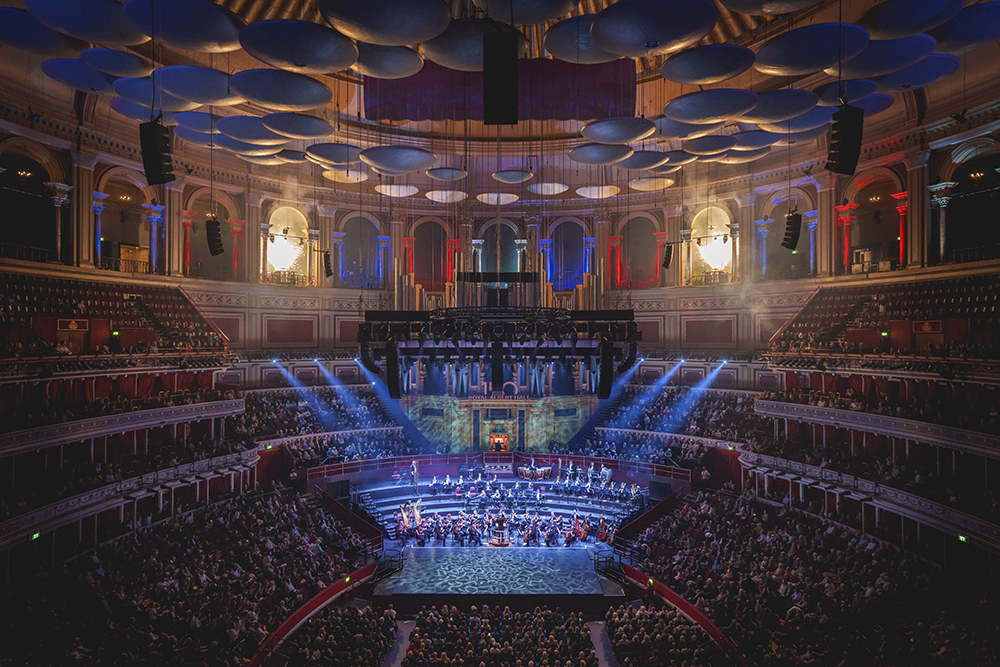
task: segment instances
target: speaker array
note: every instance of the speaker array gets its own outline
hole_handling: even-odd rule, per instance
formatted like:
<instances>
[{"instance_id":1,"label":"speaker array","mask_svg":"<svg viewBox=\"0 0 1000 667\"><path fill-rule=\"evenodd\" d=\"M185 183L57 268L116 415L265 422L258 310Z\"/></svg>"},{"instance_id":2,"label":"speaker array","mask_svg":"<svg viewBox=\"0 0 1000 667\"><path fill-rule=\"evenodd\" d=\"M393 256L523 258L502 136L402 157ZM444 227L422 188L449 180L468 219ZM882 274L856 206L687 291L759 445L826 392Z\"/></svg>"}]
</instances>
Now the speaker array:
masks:
<instances>
[{"instance_id":1,"label":"speaker array","mask_svg":"<svg viewBox=\"0 0 1000 667\"><path fill-rule=\"evenodd\" d=\"M157 185L174 181L175 177L173 173L170 149L170 130L156 120L140 124L140 144L146 180L148 185Z\"/></svg>"},{"instance_id":2,"label":"speaker array","mask_svg":"<svg viewBox=\"0 0 1000 667\"><path fill-rule=\"evenodd\" d=\"M860 156L862 140L864 119L864 109L845 105L839 110L833 114L833 126L831 132L828 159L826 169L831 172L846 175L854 175Z\"/></svg>"},{"instance_id":3,"label":"speaker array","mask_svg":"<svg viewBox=\"0 0 1000 667\"><path fill-rule=\"evenodd\" d=\"M224 253L224 248L221 235L221 223L213 214L206 222L206 231L207 243L209 251L212 256L217 256Z\"/></svg>"},{"instance_id":4,"label":"speaker array","mask_svg":"<svg viewBox=\"0 0 1000 667\"><path fill-rule=\"evenodd\" d=\"M789 213L786 217L786 226L784 238L781 245L786 248L791 250L795 250L800 237L802 218L801 214L797 213Z\"/></svg>"}]
</instances>

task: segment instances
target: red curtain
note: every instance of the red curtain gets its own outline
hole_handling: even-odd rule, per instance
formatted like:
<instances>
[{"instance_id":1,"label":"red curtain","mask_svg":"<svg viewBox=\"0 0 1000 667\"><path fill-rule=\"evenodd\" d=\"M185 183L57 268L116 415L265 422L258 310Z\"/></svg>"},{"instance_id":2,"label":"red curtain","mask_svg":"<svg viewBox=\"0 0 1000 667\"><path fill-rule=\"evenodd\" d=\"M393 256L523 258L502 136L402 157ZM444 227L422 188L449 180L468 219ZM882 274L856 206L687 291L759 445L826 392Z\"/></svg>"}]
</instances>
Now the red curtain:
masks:
<instances>
[{"instance_id":1,"label":"red curtain","mask_svg":"<svg viewBox=\"0 0 1000 667\"><path fill-rule=\"evenodd\" d=\"M136 378L136 396L143 398L147 398L151 396L154 384L155 376L146 374L148 375L141 375Z\"/></svg>"},{"instance_id":2,"label":"red curtain","mask_svg":"<svg viewBox=\"0 0 1000 667\"><path fill-rule=\"evenodd\" d=\"M862 394L864 387L863 376L851 375L849 379L850 381L850 386L857 394Z\"/></svg>"},{"instance_id":3,"label":"red curtain","mask_svg":"<svg viewBox=\"0 0 1000 667\"><path fill-rule=\"evenodd\" d=\"M107 399L111 393L113 382L110 377L96 377L86 382L87 401L90 402L101 399Z\"/></svg>"},{"instance_id":4,"label":"red curtain","mask_svg":"<svg viewBox=\"0 0 1000 667\"><path fill-rule=\"evenodd\" d=\"M197 373L197 382L198 388L203 389L208 389L212 387L213 379L213 371L202 371Z\"/></svg>"},{"instance_id":5,"label":"red curtain","mask_svg":"<svg viewBox=\"0 0 1000 667\"><path fill-rule=\"evenodd\" d=\"M794 389L798 388L799 373L795 371L786 371L785 376L785 389Z\"/></svg>"},{"instance_id":6,"label":"red curtain","mask_svg":"<svg viewBox=\"0 0 1000 667\"><path fill-rule=\"evenodd\" d=\"M176 382L176 387L175 391L180 391L192 388L194 377L194 373L192 372L185 371L175 373L174 375Z\"/></svg>"},{"instance_id":7,"label":"red curtain","mask_svg":"<svg viewBox=\"0 0 1000 667\"><path fill-rule=\"evenodd\" d=\"M121 393L126 397L130 399L133 399L137 397L136 392L136 375L124 375L119 377L119 385Z\"/></svg>"}]
</instances>

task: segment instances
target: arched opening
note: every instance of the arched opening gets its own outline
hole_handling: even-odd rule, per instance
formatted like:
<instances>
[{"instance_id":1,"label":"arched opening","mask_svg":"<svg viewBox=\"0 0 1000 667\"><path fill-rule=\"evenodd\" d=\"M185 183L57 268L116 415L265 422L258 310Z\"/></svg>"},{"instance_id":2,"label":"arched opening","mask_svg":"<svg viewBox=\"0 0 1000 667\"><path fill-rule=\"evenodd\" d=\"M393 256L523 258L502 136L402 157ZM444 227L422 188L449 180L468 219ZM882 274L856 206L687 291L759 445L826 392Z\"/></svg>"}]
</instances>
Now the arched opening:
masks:
<instances>
[{"instance_id":1,"label":"arched opening","mask_svg":"<svg viewBox=\"0 0 1000 667\"><path fill-rule=\"evenodd\" d=\"M973 158L960 165L952 177L955 184L946 211L945 244L945 262L964 262L1000 258L1000 208L1000 154L991 154Z\"/></svg>"},{"instance_id":2,"label":"arched opening","mask_svg":"<svg viewBox=\"0 0 1000 667\"><path fill-rule=\"evenodd\" d=\"M344 286L360 288L379 288L379 279L377 261L377 230L374 224L366 218L355 216L346 222L343 228L344 233L343 262L341 273Z\"/></svg>"},{"instance_id":3,"label":"arched opening","mask_svg":"<svg viewBox=\"0 0 1000 667\"><path fill-rule=\"evenodd\" d=\"M499 228L500 244L500 272L517 272L518 265L514 230L504 223L493 223L483 232L482 272L497 272L497 232Z\"/></svg>"},{"instance_id":4,"label":"arched opening","mask_svg":"<svg viewBox=\"0 0 1000 667\"><path fill-rule=\"evenodd\" d=\"M190 246L190 276L198 278L227 281L236 280L233 270L232 251L233 237L227 223L232 214L221 202L210 200L207 192L196 197L189 205L188 210L194 212ZM210 254L207 243L206 222L213 212L221 224L221 235L224 252L216 257Z\"/></svg>"},{"instance_id":5,"label":"arched opening","mask_svg":"<svg viewBox=\"0 0 1000 667\"><path fill-rule=\"evenodd\" d=\"M887 178L881 178L863 187L852 199L859 206L852 211L854 216L850 228L850 259L853 273L888 270L898 262L899 254L899 215L896 209L898 202L891 195L898 192L897 185Z\"/></svg>"},{"instance_id":6,"label":"arched opening","mask_svg":"<svg viewBox=\"0 0 1000 667\"><path fill-rule=\"evenodd\" d=\"M104 185L104 193L108 195L103 201L104 209L101 214L101 232L100 243L102 268L133 273L144 273L149 272L150 255L149 228L146 216L148 211L142 207L147 203L145 193L133 183L121 178L113 178Z\"/></svg>"},{"instance_id":7,"label":"arched opening","mask_svg":"<svg viewBox=\"0 0 1000 667\"><path fill-rule=\"evenodd\" d=\"M309 253L308 240L308 221L302 213L292 206L282 206L273 210L268 219L269 227L269 235L267 251L267 270L271 282L291 285L308 284Z\"/></svg>"},{"instance_id":8,"label":"arched opening","mask_svg":"<svg viewBox=\"0 0 1000 667\"><path fill-rule=\"evenodd\" d=\"M434 291L443 290L445 284L450 278L447 274L446 248L447 234L442 226L432 221L426 221L418 226L414 233L414 244L413 269L415 276L415 282L421 284L425 290Z\"/></svg>"},{"instance_id":9,"label":"arched opening","mask_svg":"<svg viewBox=\"0 0 1000 667\"><path fill-rule=\"evenodd\" d=\"M697 213L691 222L693 251L692 252L692 275L694 284L715 284L728 282L732 266L732 248L728 225L732 222L729 213L726 209L716 206L709 206Z\"/></svg>"},{"instance_id":10,"label":"arched opening","mask_svg":"<svg viewBox=\"0 0 1000 667\"><path fill-rule=\"evenodd\" d=\"M808 277L810 268L810 257L809 234L804 215L801 223L799 240L794 250L790 250L782 245L787 225L787 216L790 210L802 214L803 202L792 199L791 203L787 200L781 202L772 209L768 217L774 221L770 226L770 230L766 239L766 264L763 280L788 280Z\"/></svg>"},{"instance_id":11,"label":"arched opening","mask_svg":"<svg viewBox=\"0 0 1000 667\"><path fill-rule=\"evenodd\" d=\"M584 236L583 229L577 224L570 222L565 222L558 225L554 231L552 248L553 258L553 287L557 290L571 290L583 282L584 264Z\"/></svg>"},{"instance_id":12,"label":"arched opening","mask_svg":"<svg viewBox=\"0 0 1000 667\"><path fill-rule=\"evenodd\" d=\"M45 183L50 182L50 176L43 166L30 158L8 153L0 154L0 208L4 213L5 222L1 255L6 257L42 261L55 258L56 240L55 209L51 195Z\"/></svg>"},{"instance_id":13,"label":"arched opening","mask_svg":"<svg viewBox=\"0 0 1000 667\"><path fill-rule=\"evenodd\" d=\"M657 287L657 250L655 233L656 229L654 222L646 217L636 217L628 221L622 231L622 255L620 268L620 274L623 287L634 289Z\"/></svg>"}]
</instances>

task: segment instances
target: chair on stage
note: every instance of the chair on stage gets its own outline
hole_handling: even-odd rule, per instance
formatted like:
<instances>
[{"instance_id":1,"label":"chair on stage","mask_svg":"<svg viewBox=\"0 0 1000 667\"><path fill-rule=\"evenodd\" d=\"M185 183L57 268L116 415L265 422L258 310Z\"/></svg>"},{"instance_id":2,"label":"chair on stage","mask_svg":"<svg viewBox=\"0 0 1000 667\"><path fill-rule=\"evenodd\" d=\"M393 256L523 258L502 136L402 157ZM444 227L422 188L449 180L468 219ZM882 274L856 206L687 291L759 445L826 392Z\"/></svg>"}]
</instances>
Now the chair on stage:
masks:
<instances>
[{"instance_id":1,"label":"chair on stage","mask_svg":"<svg viewBox=\"0 0 1000 667\"><path fill-rule=\"evenodd\" d=\"M398 470L393 472L391 479L394 485L398 486L403 484L403 478L400 472Z\"/></svg>"}]
</instances>

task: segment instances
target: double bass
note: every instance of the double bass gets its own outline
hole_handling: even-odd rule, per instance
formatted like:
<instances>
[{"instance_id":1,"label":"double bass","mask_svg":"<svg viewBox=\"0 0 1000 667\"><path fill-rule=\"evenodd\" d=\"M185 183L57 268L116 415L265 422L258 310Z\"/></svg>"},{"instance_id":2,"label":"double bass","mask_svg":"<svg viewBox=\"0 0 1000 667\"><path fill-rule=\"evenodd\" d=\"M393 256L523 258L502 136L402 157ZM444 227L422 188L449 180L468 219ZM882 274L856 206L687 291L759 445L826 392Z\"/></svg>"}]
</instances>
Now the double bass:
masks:
<instances>
[{"instance_id":1,"label":"double bass","mask_svg":"<svg viewBox=\"0 0 1000 667\"><path fill-rule=\"evenodd\" d=\"M589 534L590 526L590 522L588 518L584 523L582 528L578 534L580 541L586 542Z\"/></svg>"},{"instance_id":2,"label":"double bass","mask_svg":"<svg viewBox=\"0 0 1000 667\"><path fill-rule=\"evenodd\" d=\"M601 514L597 537L598 541L605 541L607 538L607 527L605 519L603 514Z\"/></svg>"}]
</instances>

